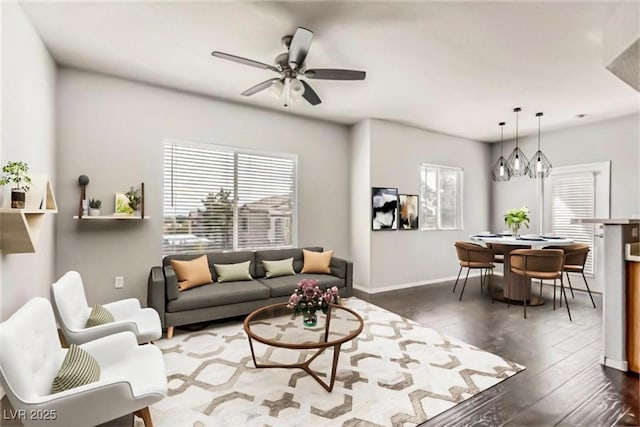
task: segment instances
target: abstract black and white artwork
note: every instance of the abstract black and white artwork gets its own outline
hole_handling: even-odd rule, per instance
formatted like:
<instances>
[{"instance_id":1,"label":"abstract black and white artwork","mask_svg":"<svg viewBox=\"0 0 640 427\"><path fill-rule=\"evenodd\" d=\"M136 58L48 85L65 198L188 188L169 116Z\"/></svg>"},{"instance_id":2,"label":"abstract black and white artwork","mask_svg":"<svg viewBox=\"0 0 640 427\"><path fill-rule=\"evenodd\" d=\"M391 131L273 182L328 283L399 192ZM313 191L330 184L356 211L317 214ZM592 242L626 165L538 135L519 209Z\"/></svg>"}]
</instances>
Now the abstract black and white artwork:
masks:
<instances>
[{"instance_id":1,"label":"abstract black and white artwork","mask_svg":"<svg viewBox=\"0 0 640 427\"><path fill-rule=\"evenodd\" d=\"M419 213L418 215L419 200L417 195L401 194L399 196L399 230L418 230L418 221Z\"/></svg>"},{"instance_id":2,"label":"abstract black and white artwork","mask_svg":"<svg viewBox=\"0 0 640 427\"><path fill-rule=\"evenodd\" d=\"M396 230L398 222L397 218L398 196L398 192L397 188L386 188L372 187L372 230L376 231L383 230Z\"/></svg>"}]
</instances>

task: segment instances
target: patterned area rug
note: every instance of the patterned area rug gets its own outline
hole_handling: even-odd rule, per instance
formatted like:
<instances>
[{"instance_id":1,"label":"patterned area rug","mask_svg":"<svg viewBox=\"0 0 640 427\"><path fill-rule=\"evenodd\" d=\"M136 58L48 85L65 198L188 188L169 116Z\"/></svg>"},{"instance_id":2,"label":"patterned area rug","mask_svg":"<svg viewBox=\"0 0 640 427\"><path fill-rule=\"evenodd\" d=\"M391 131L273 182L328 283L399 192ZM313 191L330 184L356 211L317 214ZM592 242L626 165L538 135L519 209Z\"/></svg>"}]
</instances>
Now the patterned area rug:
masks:
<instances>
[{"instance_id":1,"label":"patterned area rug","mask_svg":"<svg viewBox=\"0 0 640 427\"><path fill-rule=\"evenodd\" d=\"M213 326L198 332L177 334L170 340L163 339L156 342L164 353L168 375L169 393L165 399L151 407L154 424L159 427L200 426L414 426L433 417L524 369L524 367L428 328L356 298L344 299L345 305L357 311L365 320L364 331L352 341L343 344L339 361L335 387L331 393L327 392L311 377L300 369L254 369L247 339L240 320ZM290 363L302 360L305 355L299 350L271 349L254 341L256 355L263 361ZM332 350L328 349L310 365L325 380L330 373ZM284 317L283 325L292 320Z\"/></svg>"}]
</instances>

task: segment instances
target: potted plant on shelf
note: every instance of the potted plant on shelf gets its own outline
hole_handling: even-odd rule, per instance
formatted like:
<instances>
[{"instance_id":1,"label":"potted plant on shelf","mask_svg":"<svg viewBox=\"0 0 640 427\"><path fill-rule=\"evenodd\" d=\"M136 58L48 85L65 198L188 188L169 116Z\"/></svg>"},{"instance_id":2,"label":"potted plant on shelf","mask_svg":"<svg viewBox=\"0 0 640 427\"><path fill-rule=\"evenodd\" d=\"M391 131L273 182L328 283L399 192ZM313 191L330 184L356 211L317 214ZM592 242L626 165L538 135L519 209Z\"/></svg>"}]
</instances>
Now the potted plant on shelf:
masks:
<instances>
[{"instance_id":1,"label":"potted plant on shelf","mask_svg":"<svg viewBox=\"0 0 640 427\"><path fill-rule=\"evenodd\" d=\"M506 225L511 231L514 238L518 238L519 234L520 227L524 225L529 229L529 221L530 223L529 215L529 211L526 205L519 209L512 209L507 212L504 216L504 220Z\"/></svg>"},{"instance_id":2,"label":"potted plant on shelf","mask_svg":"<svg viewBox=\"0 0 640 427\"><path fill-rule=\"evenodd\" d=\"M93 198L89 200L89 216L100 216L101 200Z\"/></svg>"},{"instance_id":3,"label":"potted plant on shelf","mask_svg":"<svg viewBox=\"0 0 640 427\"><path fill-rule=\"evenodd\" d=\"M0 185L4 186L10 183L14 185L11 189L11 208L25 208L26 192L30 189L31 179L29 175L28 176L29 167L27 163L18 161L9 161L2 169L3 175L0 181Z\"/></svg>"},{"instance_id":4,"label":"potted plant on shelf","mask_svg":"<svg viewBox=\"0 0 640 427\"><path fill-rule=\"evenodd\" d=\"M317 323L317 316L316 311L321 310L325 315L329 311L330 303L337 304L340 300L337 287L335 286L323 292L318 286L319 280L303 279L298 283L296 288L290 297L288 302L287 307L294 310L294 315L303 314L303 324L307 327L314 327Z\"/></svg>"},{"instance_id":5,"label":"potted plant on shelf","mask_svg":"<svg viewBox=\"0 0 640 427\"><path fill-rule=\"evenodd\" d=\"M125 193L127 197L129 200L129 206L135 215L138 215L139 207L142 200L138 190L131 187L129 191Z\"/></svg>"}]
</instances>

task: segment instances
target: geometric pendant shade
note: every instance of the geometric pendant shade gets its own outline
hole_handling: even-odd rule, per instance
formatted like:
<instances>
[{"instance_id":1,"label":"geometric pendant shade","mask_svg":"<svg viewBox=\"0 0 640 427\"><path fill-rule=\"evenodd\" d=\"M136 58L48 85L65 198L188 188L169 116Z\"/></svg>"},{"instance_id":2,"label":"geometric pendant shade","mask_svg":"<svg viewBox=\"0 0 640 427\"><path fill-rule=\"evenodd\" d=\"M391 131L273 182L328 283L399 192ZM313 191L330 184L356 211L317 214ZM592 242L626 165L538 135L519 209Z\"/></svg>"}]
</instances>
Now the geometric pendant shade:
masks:
<instances>
[{"instance_id":1,"label":"geometric pendant shade","mask_svg":"<svg viewBox=\"0 0 640 427\"><path fill-rule=\"evenodd\" d=\"M529 171L529 161L524 153L519 147L518 142L518 114L521 110L521 108L514 108L514 112L516 113L516 146L509 156L507 160L510 167L512 171L512 175L517 177L527 175Z\"/></svg>"},{"instance_id":2,"label":"geometric pendant shade","mask_svg":"<svg viewBox=\"0 0 640 427\"><path fill-rule=\"evenodd\" d=\"M540 149L540 120L544 113L541 112L536 114L538 118L538 151L532 156L530 165L529 170L529 178L535 179L544 177L548 177L551 171L552 167L551 163Z\"/></svg>"},{"instance_id":3,"label":"geometric pendant shade","mask_svg":"<svg viewBox=\"0 0 640 427\"><path fill-rule=\"evenodd\" d=\"M506 122L500 122L499 125L501 128L501 150L499 158L493 166L491 170L491 174L493 181L502 182L509 181L513 174L511 167L508 162L503 155L503 128Z\"/></svg>"}]
</instances>

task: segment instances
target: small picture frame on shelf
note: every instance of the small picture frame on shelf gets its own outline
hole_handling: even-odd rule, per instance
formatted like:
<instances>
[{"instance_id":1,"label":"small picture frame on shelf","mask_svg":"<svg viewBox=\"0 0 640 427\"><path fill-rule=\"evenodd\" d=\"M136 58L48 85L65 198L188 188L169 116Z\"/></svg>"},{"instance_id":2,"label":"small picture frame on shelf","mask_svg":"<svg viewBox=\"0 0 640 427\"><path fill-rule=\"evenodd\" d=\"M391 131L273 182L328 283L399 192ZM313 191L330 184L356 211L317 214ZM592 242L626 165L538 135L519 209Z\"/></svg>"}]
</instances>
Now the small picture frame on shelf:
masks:
<instances>
[{"instance_id":1,"label":"small picture frame on shelf","mask_svg":"<svg viewBox=\"0 0 640 427\"><path fill-rule=\"evenodd\" d=\"M130 202L128 197L127 197L126 193L122 192L116 192L115 195L115 208L114 215L119 216L132 215L134 211L130 206Z\"/></svg>"}]
</instances>

